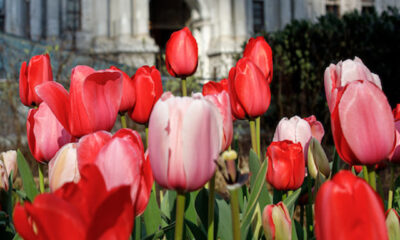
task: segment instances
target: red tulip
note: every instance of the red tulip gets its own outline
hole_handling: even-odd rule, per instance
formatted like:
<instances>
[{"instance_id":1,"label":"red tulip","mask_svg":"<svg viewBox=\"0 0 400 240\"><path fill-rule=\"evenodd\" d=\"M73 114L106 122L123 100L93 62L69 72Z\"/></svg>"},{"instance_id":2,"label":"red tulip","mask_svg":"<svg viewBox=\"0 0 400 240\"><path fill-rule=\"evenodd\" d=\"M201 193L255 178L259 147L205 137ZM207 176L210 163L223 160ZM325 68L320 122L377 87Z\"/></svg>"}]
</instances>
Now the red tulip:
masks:
<instances>
[{"instance_id":1,"label":"red tulip","mask_svg":"<svg viewBox=\"0 0 400 240\"><path fill-rule=\"evenodd\" d=\"M388 235L385 223L385 218L383 204L378 194L362 179L353 175L350 171L342 170L333 177L333 179L324 183L317 193L315 204L315 229L316 239L321 240L337 240L335 239L350 240L358 239L383 240L388 239Z\"/></svg>"},{"instance_id":2,"label":"red tulip","mask_svg":"<svg viewBox=\"0 0 400 240\"><path fill-rule=\"evenodd\" d=\"M87 134L100 130L111 130L116 120L122 96L122 74L116 71L108 70L96 71L88 66L77 66L72 71L71 77L70 94L61 85L55 82L47 82L40 85L36 88L38 94L49 106L52 111L59 121L70 134L76 137L80 137Z\"/></svg>"},{"instance_id":3,"label":"red tulip","mask_svg":"<svg viewBox=\"0 0 400 240\"><path fill-rule=\"evenodd\" d=\"M273 75L273 66L272 51L270 47L263 37L259 36L255 38L250 38L245 48L243 53L243 57L247 57L251 59L260 69L269 83L271 83Z\"/></svg>"},{"instance_id":4,"label":"red tulip","mask_svg":"<svg viewBox=\"0 0 400 240\"><path fill-rule=\"evenodd\" d=\"M237 119L251 118L255 118L264 114L267 110L270 103L271 95L268 81L266 79L260 69L248 58L241 58L234 67L230 70L228 83L229 87L229 94L231 102L232 112Z\"/></svg>"},{"instance_id":5,"label":"red tulip","mask_svg":"<svg viewBox=\"0 0 400 240\"><path fill-rule=\"evenodd\" d=\"M16 230L20 236L27 240L36 239L56 240L73 239L129 239L132 229L134 220L133 209L128 186L121 186L107 191L104 180L99 170L93 165L88 165L81 171L82 177L78 184L68 183L53 193L47 193L38 195L32 203L25 202L23 206L18 202L15 208L13 218Z\"/></svg>"},{"instance_id":6,"label":"red tulip","mask_svg":"<svg viewBox=\"0 0 400 240\"><path fill-rule=\"evenodd\" d=\"M272 204L268 205L264 208L262 216L262 220L265 236L267 240L276 240L280 239L291 240L292 238L292 223L290 215L288 210L286 206L283 202L279 202L277 205Z\"/></svg>"},{"instance_id":7,"label":"red tulip","mask_svg":"<svg viewBox=\"0 0 400 240\"><path fill-rule=\"evenodd\" d=\"M225 91L229 92L228 80L227 79L223 79L219 82L210 81L203 85L202 93L204 96L208 95L217 94L225 90Z\"/></svg>"},{"instance_id":8,"label":"red tulip","mask_svg":"<svg viewBox=\"0 0 400 240\"><path fill-rule=\"evenodd\" d=\"M382 91L372 83L368 81L353 81L338 92L336 100L335 108L331 114L331 123L334 140L339 156L347 163L351 165L371 165L376 164L386 159L393 149L395 142L395 130L392 113L386 97Z\"/></svg>"},{"instance_id":9,"label":"red tulip","mask_svg":"<svg viewBox=\"0 0 400 240\"><path fill-rule=\"evenodd\" d=\"M124 113L130 110L135 106L136 98L133 80L129 77L130 76L118 68L114 66L111 66L110 69L111 70L117 71L121 73L123 78L122 96L121 103L119 109L119 113Z\"/></svg>"},{"instance_id":10,"label":"red tulip","mask_svg":"<svg viewBox=\"0 0 400 240\"><path fill-rule=\"evenodd\" d=\"M331 64L325 71L324 77L325 91L327 100L330 112L334 111L337 96L340 89L344 87L348 84L354 81L362 80L369 81L373 83L378 87L382 89L380 80L378 75L370 72L370 71L357 56L356 58L353 60L348 59L343 62L341 60L337 65Z\"/></svg>"},{"instance_id":11,"label":"red tulip","mask_svg":"<svg viewBox=\"0 0 400 240\"><path fill-rule=\"evenodd\" d=\"M396 140L395 146L393 150L389 156L389 161L395 163L400 163L400 104L397 104L396 108L394 110L393 108L394 121L396 132L395 134Z\"/></svg>"},{"instance_id":12,"label":"red tulip","mask_svg":"<svg viewBox=\"0 0 400 240\"><path fill-rule=\"evenodd\" d=\"M20 98L22 103L27 106L38 106L43 100L37 95L35 91L35 87L46 81L53 81L53 77L49 55L45 54L46 55L38 55L31 58L28 67L26 62L23 62L20 70L19 81L19 88Z\"/></svg>"},{"instance_id":13,"label":"red tulip","mask_svg":"<svg viewBox=\"0 0 400 240\"><path fill-rule=\"evenodd\" d=\"M170 75L176 77L181 77L181 78L193 75L196 70L198 62L198 48L197 43L195 39L188 28L184 26L184 28L171 34L170 38L167 43L166 46L165 61L167 69Z\"/></svg>"},{"instance_id":14,"label":"red tulip","mask_svg":"<svg viewBox=\"0 0 400 240\"><path fill-rule=\"evenodd\" d=\"M192 97L175 97L169 92L165 92L155 106L149 122L149 156L154 177L158 184L165 188L186 191L193 191L198 189L211 179L215 172L215 160L218 158L221 147L223 135L222 130L222 117L216 106L202 97L201 94L197 94Z\"/></svg>"},{"instance_id":15,"label":"red tulip","mask_svg":"<svg viewBox=\"0 0 400 240\"><path fill-rule=\"evenodd\" d=\"M79 169L82 169L85 165L94 163L98 166L104 177L107 189L109 189L123 185L127 185L131 186L131 192L132 202L136 203L135 208L135 215L139 215L143 213L147 205L150 196L153 179L149 161L144 158L144 148L139 134L131 129L120 129L113 136L107 132L103 131L99 131L85 136L80 139L77 150L78 154L78 161ZM116 164L116 158L119 162Z\"/></svg>"},{"instance_id":16,"label":"red tulip","mask_svg":"<svg viewBox=\"0 0 400 240\"><path fill-rule=\"evenodd\" d=\"M44 102L39 105L38 108L29 110L26 126L27 128L27 137L29 148L31 152L35 159L39 162L46 162L50 161L60 148L64 145L73 141L75 139L67 132L54 115L47 104Z\"/></svg>"},{"instance_id":17,"label":"red tulip","mask_svg":"<svg viewBox=\"0 0 400 240\"><path fill-rule=\"evenodd\" d=\"M136 103L133 109L129 112L129 116L136 122L143 124L148 123L149 119L153 107L162 94L163 92L161 77L160 73L153 65L152 67L146 66L141 66L137 71L133 77L134 87L136 98Z\"/></svg>"},{"instance_id":18,"label":"red tulip","mask_svg":"<svg viewBox=\"0 0 400 240\"><path fill-rule=\"evenodd\" d=\"M308 117L303 119L305 120L309 123L311 130L312 137L313 137L319 141L320 142L321 142L323 137L325 133L323 126L321 122L317 121L316 117L313 115L312 115Z\"/></svg>"},{"instance_id":19,"label":"red tulip","mask_svg":"<svg viewBox=\"0 0 400 240\"><path fill-rule=\"evenodd\" d=\"M223 135L221 148L221 152L222 152L228 149L231 144L233 136L233 127L232 120L231 107L228 92L225 90L218 94L206 95L204 98L213 102L218 109L223 119Z\"/></svg>"},{"instance_id":20,"label":"red tulip","mask_svg":"<svg viewBox=\"0 0 400 240\"><path fill-rule=\"evenodd\" d=\"M268 167L266 179L275 189L282 190L294 190L300 187L304 181L305 171L305 162L301 144L299 143L294 143L289 140L283 140L285 141L273 142L271 143L267 150L268 163Z\"/></svg>"}]
</instances>

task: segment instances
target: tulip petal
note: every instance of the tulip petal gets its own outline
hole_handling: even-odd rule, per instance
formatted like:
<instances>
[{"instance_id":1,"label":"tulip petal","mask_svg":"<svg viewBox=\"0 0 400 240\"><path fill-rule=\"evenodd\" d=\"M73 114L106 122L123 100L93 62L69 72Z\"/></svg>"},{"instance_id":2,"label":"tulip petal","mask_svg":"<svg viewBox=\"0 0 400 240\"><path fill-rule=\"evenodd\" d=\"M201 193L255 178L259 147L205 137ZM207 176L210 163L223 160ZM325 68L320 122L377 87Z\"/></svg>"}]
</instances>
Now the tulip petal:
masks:
<instances>
[{"instance_id":1,"label":"tulip petal","mask_svg":"<svg viewBox=\"0 0 400 240\"><path fill-rule=\"evenodd\" d=\"M23 62L20 69L19 78L19 91L20 99L23 104L27 106L31 105L31 103L29 103L28 97L28 93L29 89L27 75L27 63L25 62Z\"/></svg>"},{"instance_id":2,"label":"tulip petal","mask_svg":"<svg viewBox=\"0 0 400 240\"><path fill-rule=\"evenodd\" d=\"M86 78L83 84L82 95L83 93L83 102L92 126L93 127L92 131L103 130L111 130L116 120L122 96L122 74L115 71L106 71L102 72L100 71L91 74Z\"/></svg>"},{"instance_id":3,"label":"tulip petal","mask_svg":"<svg viewBox=\"0 0 400 240\"><path fill-rule=\"evenodd\" d=\"M340 122L344 136L355 155L364 164L375 164L387 157L393 148L395 139L395 131L393 117L391 109L383 92L373 84L367 81L358 81L347 85L347 87L343 93L338 108Z\"/></svg>"},{"instance_id":4,"label":"tulip petal","mask_svg":"<svg viewBox=\"0 0 400 240\"><path fill-rule=\"evenodd\" d=\"M41 99L46 102L49 107L55 116L64 128L70 133L71 133L69 122L70 111L69 113L70 106L69 103L69 94L61 84L51 81L50 81L40 84L42 85L37 86L35 90Z\"/></svg>"},{"instance_id":5,"label":"tulip petal","mask_svg":"<svg viewBox=\"0 0 400 240\"><path fill-rule=\"evenodd\" d=\"M83 137L79 140L79 143L77 151L78 159L78 165L80 170L87 164L95 163L95 161L99 152L104 145L110 140L111 140L112 136L109 132L103 131L97 131L97 132L90 134L87 135Z\"/></svg>"},{"instance_id":6,"label":"tulip petal","mask_svg":"<svg viewBox=\"0 0 400 240\"><path fill-rule=\"evenodd\" d=\"M23 206L22 207L18 201L15 206L13 216L13 220L15 227L16 230L21 237L26 240L33 240L37 239L37 237L34 232L31 221L29 218L25 209ZM26 205L29 205L32 204L27 202Z\"/></svg>"},{"instance_id":7,"label":"tulip petal","mask_svg":"<svg viewBox=\"0 0 400 240\"><path fill-rule=\"evenodd\" d=\"M135 208L135 216L140 215L144 212L149 201L150 196L152 187L154 182L150 161L148 155L149 154L145 154L145 158L141 169L141 177L138 191L135 203L136 203Z\"/></svg>"}]
</instances>

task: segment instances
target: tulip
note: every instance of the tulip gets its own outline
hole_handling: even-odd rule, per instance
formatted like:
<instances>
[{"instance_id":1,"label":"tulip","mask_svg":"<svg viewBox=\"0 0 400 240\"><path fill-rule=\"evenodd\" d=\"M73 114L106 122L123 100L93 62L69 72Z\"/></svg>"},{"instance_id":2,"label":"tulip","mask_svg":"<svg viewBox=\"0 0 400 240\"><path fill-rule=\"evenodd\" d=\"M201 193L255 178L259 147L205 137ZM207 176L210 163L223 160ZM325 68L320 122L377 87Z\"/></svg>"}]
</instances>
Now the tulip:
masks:
<instances>
[{"instance_id":1,"label":"tulip","mask_svg":"<svg viewBox=\"0 0 400 240\"><path fill-rule=\"evenodd\" d=\"M279 202L279 203L275 205L273 204L267 205L264 209L262 217L264 231L266 239L269 240L281 239L290 240L292 239L292 224L290 215L288 210L286 206L283 202Z\"/></svg>"},{"instance_id":2,"label":"tulip","mask_svg":"<svg viewBox=\"0 0 400 240\"><path fill-rule=\"evenodd\" d=\"M395 134L396 140L395 146L393 150L389 156L389 161L395 163L400 163L400 104L397 104L396 108L394 109L393 110L394 121L396 132Z\"/></svg>"},{"instance_id":3,"label":"tulip","mask_svg":"<svg viewBox=\"0 0 400 240\"><path fill-rule=\"evenodd\" d=\"M308 173L309 171L311 177L315 179L317 179L318 174L325 179L327 179L330 175L330 171L331 173L329 162L324 150L323 149L320 143L314 138L312 138L309 145L308 152Z\"/></svg>"},{"instance_id":4,"label":"tulip","mask_svg":"<svg viewBox=\"0 0 400 240\"><path fill-rule=\"evenodd\" d=\"M175 97L169 92L163 94L154 107L149 123L149 146L148 148L150 161L154 177L158 184L165 188L178 190L182 192L193 191L203 186L214 175L215 169L215 165L214 161L218 158L221 147L222 131L222 118L216 106L202 97L201 94L197 94L192 97Z\"/></svg>"},{"instance_id":5,"label":"tulip","mask_svg":"<svg viewBox=\"0 0 400 240\"><path fill-rule=\"evenodd\" d=\"M149 162L144 156L144 148L139 134L131 129L121 129L112 136L109 132L99 131L82 137L79 142L77 151L79 170L88 164L94 164L98 166L104 177L107 189L111 189L123 185L129 185L131 189L132 202L135 203L135 215L139 215L143 213L147 205L150 195L153 182L151 168ZM118 164L115 163L117 158Z\"/></svg>"},{"instance_id":6,"label":"tulip","mask_svg":"<svg viewBox=\"0 0 400 240\"><path fill-rule=\"evenodd\" d=\"M266 179L275 189L280 190L294 190L300 187L304 181L305 171L305 167L304 156L302 151L302 147L300 143L294 143L289 140L283 140L285 141L272 142L268 148L266 154L268 158L268 167Z\"/></svg>"},{"instance_id":7,"label":"tulip","mask_svg":"<svg viewBox=\"0 0 400 240\"><path fill-rule=\"evenodd\" d=\"M323 126L321 122L317 121L316 117L313 115L303 119L305 120L309 123L311 130L312 137L316 138L320 144L325 133Z\"/></svg>"},{"instance_id":8,"label":"tulip","mask_svg":"<svg viewBox=\"0 0 400 240\"><path fill-rule=\"evenodd\" d=\"M347 163L351 165L371 165L376 164L386 159L393 149L395 142L395 129L391 109L386 97L382 91L372 83L368 81L353 81L338 92L336 106L331 115L331 122L333 137L339 156Z\"/></svg>"},{"instance_id":9,"label":"tulip","mask_svg":"<svg viewBox=\"0 0 400 240\"><path fill-rule=\"evenodd\" d=\"M26 125L27 129L27 136L29 148L31 152L35 159L39 162L46 162L50 161L61 147L70 142L74 141L74 139L66 130L57 119L49 107L46 102L42 102L37 109L30 109L29 111Z\"/></svg>"},{"instance_id":10,"label":"tulip","mask_svg":"<svg viewBox=\"0 0 400 240\"><path fill-rule=\"evenodd\" d=\"M328 181L323 184L317 193L315 204L315 231L316 239L322 239L326 240L335 239L349 240L358 239L370 239L383 240L388 239L388 235L385 223L385 218L383 204L378 194L362 179L353 175L350 171L343 170L333 176L333 179Z\"/></svg>"},{"instance_id":11,"label":"tulip","mask_svg":"<svg viewBox=\"0 0 400 240\"><path fill-rule=\"evenodd\" d=\"M63 185L68 182L73 182L77 183L80 179L80 175L78 167L77 152L77 143L69 143L62 147L56 154L49 164L49 182L50 190L54 191L59 188Z\"/></svg>"},{"instance_id":12,"label":"tulip","mask_svg":"<svg viewBox=\"0 0 400 240\"><path fill-rule=\"evenodd\" d=\"M324 77L325 92L330 112L334 110L335 105L337 96L340 89L344 87L348 84L354 81L361 80L369 81L373 83L378 87L382 89L380 80L378 75L370 72L370 71L357 56L354 60L345 60L344 62L340 61L337 65L332 64L325 70Z\"/></svg>"},{"instance_id":13,"label":"tulip","mask_svg":"<svg viewBox=\"0 0 400 240\"><path fill-rule=\"evenodd\" d=\"M70 94L65 90L62 85L54 82L47 82L40 85L36 88L38 94L49 106L56 117L65 129L74 137L79 137L100 130L111 130L116 120L120 105L122 96L122 86L123 82L121 73L117 71L107 70L98 71L86 66L77 66L72 71L71 77Z\"/></svg>"},{"instance_id":14,"label":"tulip","mask_svg":"<svg viewBox=\"0 0 400 240\"><path fill-rule=\"evenodd\" d=\"M223 79L219 82L210 81L203 85L202 93L204 96L209 95L216 94L220 93L225 90L225 91L229 92L228 81L227 79Z\"/></svg>"},{"instance_id":15,"label":"tulip","mask_svg":"<svg viewBox=\"0 0 400 240\"><path fill-rule=\"evenodd\" d=\"M309 143L312 137L312 131L309 123L305 120L297 116L295 116L289 119L285 117L280 120L274 134L273 140L274 142L286 140L289 140L295 143L301 143L303 150L304 155L304 159L308 159L307 158Z\"/></svg>"},{"instance_id":16,"label":"tulip","mask_svg":"<svg viewBox=\"0 0 400 240\"><path fill-rule=\"evenodd\" d=\"M270 103L271 95L268 81L266 79L260 69L248 58L241 58L234 67L230 70L228 83L229 87L229 94L231 102L232 112L237 119L254 118L261 116L267 111Z\"/></svg>"},{"instance_id":17,"label":"tulip","mask_svg":"<svg viewBox=\"0 0 400 240\"><path fill-rule=\"evenodd\" d=\"M400 218L396 210L392 208L386 212L386 225L388 230L389 238L391 240L393 240L400 239Z\"/></svg>"},{"instance_id":18,"label":"tulip","mask_svg":"<svg viewBox=\"0 0 400 240\"><path fill-rule=\"evenodd\" d=\"M107 191L104 180L100 172L95 165L91 164L86 166L81 172L81 180L77 183L67 183L53 193L47 193L36 196L33 203L27 202L22 205L18 202L15 208L13 216L13 220L16 230L22 238L26 240L39 239L60 240L73 239L86 239L90 240L99 239L129 239L131 234L134 221L133 210L133 205L131 201L129 186L121 186Z\"/></svg>"},{"instance_id":19,"label":"tulip","mask_svg":"<svg viewBox=\"0 0 400 240\"><path fill-rule=\"evenodd\" d=\"M17 161L17 152L14 150L8 150L10 151L2 152L0 155L0 160L2 159L6 168L8 174L11 174L9 173L13 172L13 180L15 180L17 175L18 168Z\"/></svg>"},{"instance_id":20,"label":"tulip","mask_svg":"<svg viewBox=\"0 0 400 240\"><path fill-rule=\"evenodd\" d=\"M9 179L7 170L5 165L3 161L0 160L0 189L5 189L3 190L8 191L9 185Z\"/></svg>"},{"instance_id":21,"label":"tulip","mask_svg":"<svg viewBox=\"0 0 400 240\"><path fill-rule=\"evenodd\" d=\"M143 124L147 123L149 121L150 115L154 105L161 96L163 92L161 77L160 73L153 65L151 68L148 66L141 66L137 71L133 77L134 87L136 98L136 103L133 109L129 112L129 116L136 122Z\"/></svg>"},{"instance_id":22,"label":"tulip","mask_svg":"<svg viewBox=\"0 0 400 240\"><path fill-rule=\"evenodd\" d=\"M245 48L243 53L243 57L247 57L251 59L260 69L269 83L271 83L273 74L273 66L272 51L270 47L263 37L259 36L255 38L250 38Z\"/></svg>"},{"instance_id":23,"label":"tulip","mask_svg":"<svg viewBox=\"0 0 400 240\"><path fill-rule=\"evenodd\" d=\"M31 58L27 67L27 62L23 62L20 70L19 81L19 87L20 99L23 104L29 107L38 106L42 101L35 91L35 87L39 85L44 82L53 81L53 77L49 55L45 54L46 55L38 55Z\"/></svg>"},{"instance_id":24,"label":"tulip","mask_svg":"<svg viewBox=\"0 0 400 240\"><path fill-rule=\"evenodd\" d=\"M167 70L171 76L183 78L193 75L197 68L198 62L198 48L197 43L195 39L188 28L184 26L184 28L171 34L170 38L167 42L166 46L165 61Z\"/></svg>"},{"instance_id":25,"label":"tulip","mask_svg":"<svg viewBox=\"0 0 400 240\"><path fill-rule=\"evenodd\" d=\"M231 111L231 107L228 93L225 91L222 92L218 94L208 95L207 94L204 98L213 102L218 109L223 119L223 135L222 139L221 152L222 152L228 149L231 144L233 136L233 128Z\"/></svg>"},{"instance_id":26,"label":"tulip","mask_svg":"<svg viewBox=\"0 0 400 240\"><path fill-rule=\"evenodd\" d=\"M118 68L114 66L112 66L108 69L112 70L117 71L121 73L123 78L122 89L122 96L121 103L119 108L119 112L123 114L124 113L130 110L135 106L136 98L133 80L129 77L130 76Z\"/></svg>"}]
</instances>

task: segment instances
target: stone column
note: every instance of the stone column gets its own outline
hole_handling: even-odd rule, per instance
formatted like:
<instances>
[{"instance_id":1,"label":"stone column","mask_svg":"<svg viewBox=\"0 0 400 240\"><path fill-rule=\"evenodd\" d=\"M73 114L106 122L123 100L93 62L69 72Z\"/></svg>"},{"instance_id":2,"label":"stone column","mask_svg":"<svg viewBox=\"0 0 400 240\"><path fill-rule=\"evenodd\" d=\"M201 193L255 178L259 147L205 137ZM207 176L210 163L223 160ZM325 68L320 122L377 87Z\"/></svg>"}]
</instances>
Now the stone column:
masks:
<instances>
[{"instance_id":1,"label":"stone column","mask_svg":"<svg viewBox=\"0 0 400 240\"><path fill-rule=\"evenodd\" d=\"M25 37L28 29L29 29L29 26L25 25L27 24L27 18L29 9L26 9L25 2L25 0L6 0L5 3L5 32L11 34L23 37Z\"/></svg>"},{"instance_id":2,"label":"stone column","mask_svg":"<svg viewBox=\"0 0 400 240\"><path fill-rule=\"evenodd\" d=\"M118 15L114 17L117 19L115 20L114 25L116 36L127 36L131 35L132 23L131 18L132 0L119 0L115 2L118 4L111 6L116 8Z\"/></svg>"},{"instance_id":3,"label":"stone column","mask_svg":"<svg viewBox=\"0 0 400 240\"><path fill-rule=\"evenodd\" d=\"M233 33L233 29L232 24L233 26L232 15L232 8L231 1L229 0L219 0L219 12L220 32L220 36L223 37L232 37Z\"/></svg>"},{"instance_id":4,"label":"stone column","mask_svg":"<svg viewBox=\"0 0 400 240\"><path fill-rule=\"evenodd\" d=\"M42 0L30 0L30 36L32 40L37 41L41 39L42 35L42 24L43 24L42 20L44 12L43 9L43 4Z\"/></svg>"},{"instance_id":5,"label":"stone column","mask_svg":"<svg viewBox=\"0 0 400 240\"><path fill-rule=\"evenodd\" d=\"M150 17L149 0L133 0L133 19L132 17L133 25L133 36L136 37L149 37L149 21Z\"/></svg>"},{"instance_id":6,"label":"stone column","mask_svg":"<svg viewBox=\"0 0 400 240\"><path fill-rule=\"evenodd\" d=\"M279 1L281 0L266 0L264 4L265 12L264 10L266 30L269 31L275 31L279 30L280 26L280 8Z\"/></svg>"},{"instance_id":7,"label":"stone column","mask_svg":"<svg viewBox=\"0 0 400 240\"><path fill-rule=\"evenodd\" d=\"M290 22L292 17L291 15L292 11L291 6L291 0L280 0L280 7L281 19L281 23L280 28L284 28L284 26Z\"/></svg>"},{"instance_id":8,"label":"stone column","mask_svg":"<svg viewBox=\"0 0 400 240\"><path fill-rule=\"evenodd\" d=\"M234 20L235 32L236 38L241 39L245 39L247 36L247 23L246 4L246 0L237 0L235 1L234 2Z\"/></svg>"},{"instance_id":9,"label":"stone column","mask_svg":"<svg viewBox=\"0 0 400 240\"><path fill-rule=\"evenodd\" d=\"M91 44L92 40L95 30L93 24L96 20L94 19L92 14L94 10L93 7L92 0L81 0L81 14L80 18L81 24L80 28L76 35L77 39L76 44L77 49L88 50L92 47Z\"/></svg>"},{"instance_id":10,"label":"stone column","mask_svg":"<svg viewBox=\"0 0 400 240\"><path fill-rule=\"evenodd\" d=\"M110 11L109 7L108 0L94 0L96 1L92 1L93 8L95 13L94 16L96 17L91 27L95 27L95 33L96 37L108 37L110 33L109 34L110 22L109 23L110 15Z\"/></svg>"},{"instance_id":11,"label":"stone column","mask_svg":"<svg viewBox=\"0 0 400 240\"><path fill-rule=\"evenodd\" d=\"M60 10L60 4L59 0L47 0L46 9L46 19L47 17L46 26L46 35L47 39L55 40L55 39L59 37L60 31L60 14L59 16Z\"/></svg>"}]
</instances>

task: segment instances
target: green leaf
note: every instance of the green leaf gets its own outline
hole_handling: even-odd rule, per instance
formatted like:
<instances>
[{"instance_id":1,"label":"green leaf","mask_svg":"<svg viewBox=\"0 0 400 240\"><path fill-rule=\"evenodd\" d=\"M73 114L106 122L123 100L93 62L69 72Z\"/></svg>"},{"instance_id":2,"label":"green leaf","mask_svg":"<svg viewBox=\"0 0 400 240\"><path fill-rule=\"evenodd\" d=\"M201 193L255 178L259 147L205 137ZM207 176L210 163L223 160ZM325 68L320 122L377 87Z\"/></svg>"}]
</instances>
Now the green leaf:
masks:
<instances>
[{"instance_id":1,"label":"green leaf","mask_svg":"<svg viewBox=\"0 0 400 240\"><path fill-rule=\"evenodd\" d=\"M194 191L186 194L186 199L185 218L187 221L191 221L193 224L197 225L197 215L195 207L195 201L199 191Z\"/></svg>"},{"instance_id":2,"label":"green leaf","mask_svg":"<svg viewBox=\"0 0 400 240\"><path fill-rule=\"evenodd\" d=\"M23 188L29 200L32 202L38 193L34 179L31 171L29 166L20 150L18 150L17 153L17 160L18 168L20 175L22 179Z\"/></svg>"},{"instance_id":3,"label":"green leaf","mask_svg":"<svg viewBox=\"0 0 400 240\"><path fill-rule=\"evenodd\" d=\"M335 146L334 148L334 153L332 166L331 170L332 168L331 179L340 169L340 165L341 161L340 157L337 152Z\"/></svg>"},{"instance_id":4,"label":"green leaf","mask_svg":"<svg viewBox=\"0 0 400 240\"><path fill-rule=\"evenodd\" d=\"M156 232L161 224L161 212L158 206L156 198L156 195L154 191L152 191L149 200L148 204L145 211L143 215L146 232L147 235L150 235Z\"/></svg>"},{"instance_id":5,"label":"green leaf","mask_svg":"<svg viewBox=\"0 0 400 240\"><path fill-rule=\"evenodd\" d=\"M217 202L219 219L218 224L218 237L222 240L229 240L233 239L232 230L232 222L231 211L230 207L224 199L221 199L217 198L216 201Z\"/></svg>"},{"instance_id":6,"label":"green leaf","mask_svg":"<svg viewBox=\"0 0 400 240\"><path fill-rule=\"evenodd\" d=\"M160 239L165 235L169 234L173 234L173 233L175 226L175 222L162 228L155 233L147 236L143 239L147 240L151 240Z\"/></svg>"},{"instance_id":7,"label":"green leaf","mask_svg":"<svg viewBox=\"0 0 400 240\"><path fill-rule=\"evenodd\" d=\"M204 187L198 194L195 200L195 206L198 217L199 217L203 227L204 231L208 231L208 189L207 191ZM218 212L219 212L217 203L214 198L214 236L217 236L218 230L218 224L219 223Z\"/></svg>"},{"instance_id":8,"label":"green leaf","mask_svg":"<svg viewBox=\"0 0 400 240\"><path fill-rule=\"evenodd\" d=\"M300 195L301 191L301 188L299 188L284 200L283 202L287 207L289 211L291 217L293 214L293 213L296 201Z\"/></svg>"},{"instance_id":9,"label":"green leaf","mask_svg":"<svg viewBox=\"0 0 400 240\"><path fill-rule=\"evenodd\" d=\"M14 240L23 240L22 237L19 236L18 233L16 233L13 239Z\"/></svg>"},{"instance_id":10,"label":"green leaf","mask_svg":"<svg viewBox=\"0 0 400 240\"><path fill-rule=\"evenodd\" d=\"M260 162L256 153L251 149L249 155L249 166L251 174L250 182L250 186L251 190L254 185L256 178L256 173L259 171L260 167ZM258 199L258 201L260 204L260 206L264 206L272 203L272 197L267 188L266 184L264 184L262 188L262 190Z\"/></svg>"},{"instance_id":11,"label":"green leaf","mask_svg":"<svg viewBox=\"0 0 400 240\"><path fill-rule=\"evenodd\" d=\"M241 223L241 234L242 234L241 238L244 239L246 238L251 223L251 219L253 215L254 210L258 202L257 200L265 184L265 179L268 163L267 165L268 160L266 159L262 164L256 176L256 179L253 186L246 209L243 215Z\"/></svg>"},{"instance_id":12,"label":"green leaf","mask_svg":"<svg viewBox=\"0 0 400 240\"><path fill-rule=\"evenodd\" d=\"M176 193L175 191L167 190L161 203L161 210L162 214L167 217L170 221L173 221L175 218L175 211L176 197Z\"/></svg>"},{"instance_id":13,"label":"green leaf","mask_svg":"<svg viewBox=\"0 0 400 240\"><path fill-rule=\"evenodd\" d=\"M207 240L207 236L205 232L195 224L192 222L186 219L185 219L184 223L188 228L191 232L194 237L196 237L193 239L206 240Z\"/></svg>"}]
</instances>

